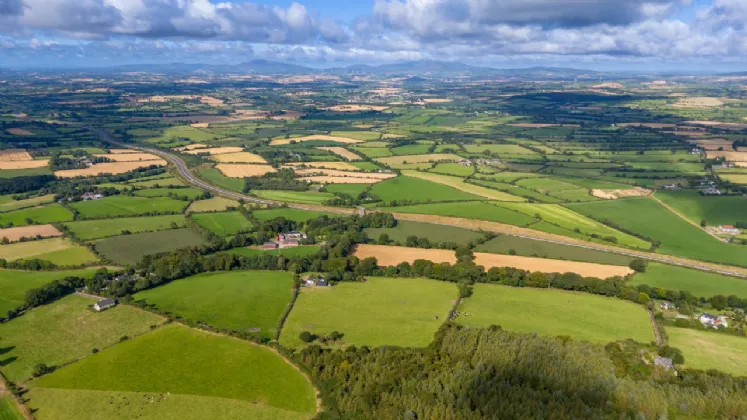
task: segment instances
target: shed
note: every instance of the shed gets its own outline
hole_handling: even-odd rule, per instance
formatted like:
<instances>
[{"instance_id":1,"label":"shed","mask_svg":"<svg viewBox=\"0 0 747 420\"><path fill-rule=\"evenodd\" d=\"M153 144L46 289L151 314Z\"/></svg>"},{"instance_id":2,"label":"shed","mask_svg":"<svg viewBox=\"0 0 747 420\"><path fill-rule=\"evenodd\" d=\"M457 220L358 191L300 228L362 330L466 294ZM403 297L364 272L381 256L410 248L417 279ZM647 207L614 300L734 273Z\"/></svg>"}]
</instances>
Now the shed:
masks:
<instances>
[{"instance_id":1,"label":"shed","mask_svg":"<svg viewBox=\"0 0 747 420\"><path fill-rule=\"evenodd\" d=\"M100 312L105 310L116 306L116 302L112 299L110 299L106 298L98 301L93 306L95 310Z\"/></svg>"}]
</instances>

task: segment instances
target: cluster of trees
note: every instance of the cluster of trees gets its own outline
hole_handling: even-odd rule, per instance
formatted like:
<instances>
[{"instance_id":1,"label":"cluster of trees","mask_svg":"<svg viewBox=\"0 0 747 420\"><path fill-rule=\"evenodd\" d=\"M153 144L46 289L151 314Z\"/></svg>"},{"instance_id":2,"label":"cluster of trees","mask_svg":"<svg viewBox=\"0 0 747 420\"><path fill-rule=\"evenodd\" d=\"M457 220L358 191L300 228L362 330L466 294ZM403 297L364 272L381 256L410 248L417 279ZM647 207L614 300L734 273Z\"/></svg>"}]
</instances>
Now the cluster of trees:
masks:
<instances>
[{"instance_id":1,"label":"cluster of trees","mask_svg":"<svg viewBox=\"0 0 747 420\"><path fill-rule=\"evenodd\" d=\"M17 194L40 190L56 179L54 175L35 175L31 176L24 176L9 178L0 178L0 195L11 194Z\"/></svg>"},{"instance_id":2,"label":"cluster of trees","mask_svg":"<svg viewBox=\"0 0 747 420\"><path fill-rule=\"evenodd\" d=\"M260 177L245 178L244 193L249 192L251 190L281 190L304 191L308 190L308 183L304 181L300 181L295 178L295 171L290 168L282 168L273 173L268 173Z\"/></svg>"}]
</instances>

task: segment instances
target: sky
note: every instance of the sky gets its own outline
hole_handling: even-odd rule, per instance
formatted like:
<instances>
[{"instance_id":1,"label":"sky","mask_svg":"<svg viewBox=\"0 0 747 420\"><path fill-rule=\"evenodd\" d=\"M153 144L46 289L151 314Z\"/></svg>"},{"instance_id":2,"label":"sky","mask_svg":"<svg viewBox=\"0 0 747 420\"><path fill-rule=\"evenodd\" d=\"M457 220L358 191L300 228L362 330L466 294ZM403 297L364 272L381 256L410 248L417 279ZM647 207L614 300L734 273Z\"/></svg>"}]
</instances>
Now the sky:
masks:
<instances>
[{"instance_id":1,"label":"sky","mask_svg":"<svg viewBox=\"0 0 747 420\"><path fill-rule=\"evenodd\" d=\"M415 60L438 60L505 68L536 66L559 66L605 70L652 72L679 70L717 72L726 71L747 71L747 0L294 0L0 0L0 68L38 68L85 67L171 62L233 64L255 59L282 61L319 68L358 64L377 64Z\"/></svg>"}]
</instances>

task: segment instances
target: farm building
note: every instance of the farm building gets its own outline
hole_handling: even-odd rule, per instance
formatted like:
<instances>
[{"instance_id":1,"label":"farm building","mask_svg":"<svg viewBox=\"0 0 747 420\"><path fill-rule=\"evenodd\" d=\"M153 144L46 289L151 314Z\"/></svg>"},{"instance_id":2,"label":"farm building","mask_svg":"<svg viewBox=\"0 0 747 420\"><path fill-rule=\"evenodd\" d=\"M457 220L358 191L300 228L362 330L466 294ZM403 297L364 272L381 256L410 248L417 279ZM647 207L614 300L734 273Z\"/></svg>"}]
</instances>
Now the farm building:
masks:
<instances>
[{"instance_id":1,"label":"farm building","mask_svg":"<svg viewBox=\"0 0 747 420\"><path fill-rule=\"evenodd\" d=\"M263 245L263 249L277 249L279 246L279 244L275 242L265 242Z\"/></svg>"},{"instance_id":2,"label":"farm building","mask_svg":"<svg viewBox=\"0 0 747 420\"><path fill-rule=\"evenodd\" d=\"M100 312L113 307L116 306L116 302L112 299L104 299L100 300L93 305L93 307L96 311Z\"/></svg>"},{"instance_id":3,"label":"farm building","mask_svg":"<svg viewBox=\"0 0 747 420\"><path fill-rule=\"evenodd\" d=\"M325 287L329 286L328 281L321 275L316 276L307 276L303 278L303 285L307 287Z\"/></svg>"},{"instance_id":4,"label":"farm building","mask_svg":"<svg viewBox=\"0 0 747 420\"><path fill-rule=\"evenodd\" d=\"M307 235L305 233L301 232L297 232L293 231L295 232L281 233L276 236L276 240L279 242L290 240L296 240L307 239Z\"/></svg>"},{"instance_id":5,"label":"farm building","mask_svg":"<svg viewBox=\"0 0 747 420\"><path fill-rule=\"evenodd\" d=\"M740 229L739 229L732 225L723 225L719 228L721 233L725 234L729 234L736 235L740 234Z\"/></svg>"},{"instance_id":6,"label":"farm building","mask_svg":"<svg viewBox=\"0 0 747 420\"><path fill-rule=\"evenodd\" d=\"M720 328L724 328L729 327L725 316L718 316L706 313L703 313L699 318L700 322L707 327Z\"/></svg>"},{"instance_id":7,"label":"farm building","mask_svg":"<svg viewBox=\"0 0 747 420\"><path fill-rule=\"evenodd\" d=\"M81 197L82 201L96 200L100 199L104 197L102 194L95 194L91 192L85 192Z\"/></svg>"},{"instance_id":8,"label":"farm building","mask_svg":"<svg viewBox=\"0 0 747 420\"><path fill-rule=\"evenodd\" d=\"M664 301L660 303L660 307L664 310L672 310L676 309L675 305L671 302L667 301Z\"/></svg>"}]
</instances>

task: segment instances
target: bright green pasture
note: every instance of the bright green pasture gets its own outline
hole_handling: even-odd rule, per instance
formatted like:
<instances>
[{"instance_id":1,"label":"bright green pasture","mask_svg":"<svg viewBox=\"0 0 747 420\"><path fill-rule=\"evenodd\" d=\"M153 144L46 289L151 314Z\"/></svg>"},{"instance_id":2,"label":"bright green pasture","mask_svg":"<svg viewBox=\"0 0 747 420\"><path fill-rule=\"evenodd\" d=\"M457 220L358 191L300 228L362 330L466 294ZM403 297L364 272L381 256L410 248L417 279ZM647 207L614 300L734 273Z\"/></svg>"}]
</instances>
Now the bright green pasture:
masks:
<instances>
[{"instance_id":1,"label":"bright green pasture","mask_svg":"<svg viewBox=\"0 0 747 420\"><path fill-rule=\"evenodd\" d=\"M136 181L123 185L133 186L139 188L150 188L173 187L184 187L185 183L179 179L174 177L167 177L165 178L161 178L138 181Z\"/></svg>"},{"instance_id":2,"label":"bright green pasture","mask_svg":"<svg viewBox=\"0 0 747 420\"><path fill-rule=\"evenodd\" d=\"M438 163L434 168L429 170L429 172L439 173L449 175L453 175L463 177L471 176L474 172L474 167L470 166L466 166L458 163Z\"/></svg>"},{"instance_id":3,"label":"bright green pasture","mask_svg":"<svg viewBox=\"0 0 747 420\"><path fill-rule=\"evenodd\" d=\"M484 220L497 222L521 226L525 226L530 224L536 222L535 218L515 211L492 205L486 202L469 202L444 203L413 205L411 206L391 207L384 210L392 212L427 214Z\"/></svg>"},{"instance_id":4,"label":"bright green pasture","mask_svg":"<svg viewBox=\"0 0 747 420\"><path fill-rule=\"evenodd\" d=\"M356 197L370 187L368 184L329 184L324 187L326 192L335 193L341 193L350 195Z\"/></svg>"},{"instance_id":5,"label":"bright green pasture","mask_svg":"<svg viewBox=\"0 0 747 420\"><path fill-rule=\"evenodd\" d=\"M8 396L0 394L0 420L24 420L24 418L21 414L16 407L14 402Z\"/></svg>"},{"instance_id":6,"label":"bright green pasture","mask_svg":"<svg viewBox=\"0 0 747 420\"><path fill-rule=\"evenodd\" d=\"M217 235L222 236L234 235L242 231L249 230L252 225L241 213L237 211L231 212L207 213L198 213L192 215L192 219L201 226Z\"/></svg>"},{"instance_id":7,"label":"bright green pasture","mask_svg":"<svg viewBox=\"0 0 747 420\"><path fill-rule=\"evenodd\" d=\"M157 232L147 232L128 235L116 236L96 241L94 245L96 250L111 261L121 264L136 264L146 255L173 251L181 248L202 246L206 241L199 235L190 229L184 228Z\"/></svg>"},{"instance_id":8,"label":"bright green pasture","mask_svg":"<svg viewBox=\"0 0 747 420\"><path fill-rule=\"evenodd\" d=\"M356 153L362 154L370 158L388 157L393 155L391 154L390 149L384 148L362 147L351 147Z\"/></svg>"},{"instance_id":9,"label":"bright green pasture","mask_svg":"<svg viewBox=\"0 0 747 420\"><path fill-rule=\"evenodd\" d=\"M558 244L506 235L500 235L477 247L475 251L484 252L489 252L503 254L509 254L512 249L518 256L538 257L605 264L626 266L631 262L632 258L623 255Z\"/></svg>"},{"instance_id":10,"label":"bright green pasture","mask_svg":"<svg viewBox=\"0 0 747 420\"><path fill-rule=\"evenodd\" d=\"M54 174L50 168L45 166L45 167L34 168L24 169L16 169L0 170L0 178L13 178L25 176L50 175Z\"/></svg>"},{"instance_id":11,"label":"bright green pasture","mask_svg":"<svg viewBox=\"0 0 747 420\"><path fill-rule=\"evenodd\" d=\"M111 391L127 391L181 394L236 399L304 413L315 413L315 397L311 383L296 369L271 350L238 339L206 333L176 324L171 324L107 349L32 382L32 387Z\"/></svg>"},{"instance_id":12,"label":"bright green pasture","mask_svg":"<svg viewBox=\"0 0 747 420\"><path fill-rule=\"evenodd\" d=\"M192 200L203 194L203 191L192 188L153 188L134 191L134 195L141 197L164 197L168 196L185 197L190 200Z\"/></svg>"},{"instance_id":13,"label":"bright green pasture","mask_svg":"<svg viewBox=\"0 0 747 420\"><path fill-rule=\"evenodd\" d=\"M185 227L184 215L162 215L160 216L146 216L126 218L77 221L64 224L79 240L89 240L102 238L119 235L125 230L134 233L165 230L175 227Z\"/></svg>"},{"instance_id":14,"label":"bright green pasture","mask_svg":"<svg viewBox=\"0 0 747 420\"><path fill-rule=\"evenodd\" d=\"M368 141L378 140L381 134L377 132L367 131L333 131L332 134L334 136L345 137L359 140Z\"/></svg>"},{"instance_id":15,"label":"bright green pasture","mask_svg":"<svg viewBox=\"0 0 747 420\"><path fill-rule=\"evenodd\" d=\"M74 266L94 262L99 259L85 247L73 244L69 239L63 238L52 238L48 239L13 243L0 247L0 257L9 261L28 259L36 259L49 261L59 266Z\"/></svg>"},{"instance_id":16,"label":"bright green pasture","mask_svg":"<svg viewBox=\"0 0 747 420\"><path fill-rule=\"evenodd\" d=\"M378 197L386 203L397 200L408 200L412 202L430 202L472 200L480 200L485 198L464 192L452 187L416 178L404 176L400 176L376 184L370 189L370 194Z\"/></svg>"},{"instance_id":17,"label":"bright green pasture","mask_svg":"<svg viewBox=\"0 0 747 420\"><path fill-rule=\"evenodd\" d=\"M164 130L162 135L145 140L151 143L167 143L180 138L186 138L190 140L194 143L207 142L211 140L215 137L215 134L196 128L189 126L179 126L175 127L170 127Z\"/></svg>"},{"instance_id":18,"label":"bright green pasture","mask_svg":"<svg viewBox=\"0 0 747 420\"><path fill-rule=\"evenodd\" d=\"M409 144L411 145L406 145L390 149L391 154L396 156L407 155L427 154L431 146L429 145L413 144Z\"/></svg>"},{"instance_id":19,"label":"bright green pasture","mask_svg":"<svg viewBox=\"0 0 747 420\"><path fill-rule=\"evenodd\" d=\"M34 207L43 204L54 202L54 194L49 194L22 200L14 200L12 194L0 196L0 212L4 212L16 210L29 207Z\"/></svg>"},{"instance_id":20,"label":"bright green pasture","mask_svg":"<svg viewBox=\"0 0 747 420\"><path fill-rule=\"evenodd\" d=\"M532 200L541 203L559 203L563 201L561 199L532 190L521 187L511 184L492 181L481 180L472 178L470 182L493 189L506 192L510 194Z\"/></svg>"},{"instance_id":21,"label":"bright green pasture","mask_svg":"<svg viewBox=\"0 0 747 420\"><path fill-rule=\"evenodd\" d=\"M229 190L237 192L242 192L244 188L245 184L244 180L239 178L232 178L224 176L218 169L212 168L206 168L199 171L200 175L210 183Z\"/></svg>"},{"instance_id":22,"label":"bright green pasture","mask_svg":"<svg viewBox=\"0 0 747 420\"><path fill-rule=\"evenodd\" d=\"M370 239L377 241L381 234L387 234L391 241L396 241L404 244L409 236L414 236L427 238L433 242L453 242L459 244L466 244L483 237L483 235L477 232L456 227L431 224L426 223L403 221L398 221L394 228L368 228L364 230Z\"/></svg>"},{"instance_id":23,"label":"bright green pasture","mask_svg":"<svg viewBox=\"0 0 747 420\"><path fill-rule=\"evenodd\" d=\"M477 144L473 145L465 145L464 147L467 152L472 153L482 153L486 151L490 153L493 153L501 155L505 154L516 155L536 155L537 153L529 149L513 144Z\"/></svg>"},{"instance_id":24,"label":"bright green pasture","mask_svg":"<svg viewBox=\"0 0 747 420\"><path fill-rule=\"evenodd\" d=\"M529 172L524 172L506 171L504 172L496 173L488 175L480 176L483 178L489 179L497 182L501 182L512 183L519 180L523 179L532 178L540 178L545 177L545 175Z\"/></svg>"},{"instance_id":25,"label":"bright green pasture","mask_svg":"<svg viewBox=\"0 0 747 420\"><path fill-rule=\"evenodd\" d=\"M164 213L182 213L188 202L162 197L153 197L149 198L118 195L97 200L83 201L70 204L71 207L78 211L83 218L98 218L113 217L132 216L155 212Z\"/></svg>"},{"instance_id":26,"label":"bright green pasture","mask_svg":"<svg viewBox=\"0 0 747 420\"><path fill-rule=\"evenodd\" d=\"M608 219L626 229L650 237L663 243L657 251L666 254L734 265L747 266L747 248L723 243L695 226L682 219L652 199L642 197L577 204L568 204L567 207L582 214L601 220Z\"/></svg>"},{"instance_id":27,"label":"bright green pasture","mask_svg":"<svg viewBox=\"0 0 747 420\"><path fill-rule=\"evenodd\" d=\"M376 346L388 345L399 346L425 346L432 341L433 335L442 323L452 306L457 293L454 284L425 279L368 277L365 283L342 282L332 287L303 288L281 332L280 343L291 348L302 346L299 333L307 331L321 336L336 331L344 334L342 341L346 344Z\"/></svg>"},{"instance_id":28,"label":"bright green pasture","mask_svg":"<svg viewBox=\"0 0 747 420\"><path fill-rule=\"evenodd\" d=\"M253 190L250 192L263 199L287 202L291 202L307 204L321 204L328 200L335 198L334 194L314 191L298 191L276 190Z\"/></svg>"},{"instance_id":29,"label":"bright green pasture","mask_svg":"<svg viewBox=\"0 0 747 420\"><path fill-rule=\"evenodd\" d=\"M747 279L743 279L697 270L651 262L648 266L646 272L637 274L631 279L630 284L646 284L653 287L659 287L670 290L681 291L687 291L698 297L704 297L708 298L715 295L734 295L747 299Z\"/></svg>"},{"instance_id":30,"label":"bright green pasture","mask_svg":"<svg viewBox=\"0 0 747 420\"><path fill-rule=\"evenodd\" d=\"M604 344L617 340L632 339L644 343L648 343L654 340L653 329L647 313L644 307L627 301L590 294L548 289L521 288L496 285L476 284L472 296L463 300L459 309L460 315L457 319L458 323L471 327L485 327L491 325L499 325L506 330L552 336L567 335L575 339Z\"/></svg>"},{"instance_id":31,"label":"bright green pasture","mask_svg":"<svg viewBox=\"0 0 747 420\"><path fill-rule=\"evenodd\" d=\"M299 258L311 256L317 254L321 248L321 246L307 245L309 246L304 246L276 249L272 249L266 250L258 248L234 248L225 252L234 255L248 257L262 256L266 255L277 256L281 255L287 258L299 257Z\"/></svg>"},{"instance_id":32,"label":"bright green pasture","mask_svg":"<svg viewBox=\"0 0 747 420\"><path fill-rule=\"evenodd\" d=\"M282 217L294 221L301 222L327 215L331 218L338 217L345 217L345 215L340 215L336 214L312 211L288 208L272 208L274 209L258 210L252 211L252 215L261 221L269 220Z\"/></svg>"},{"instance_id":33,"label":"bright green pasture","mask_svg":"<svg viewBox=\"0 0 747 420\"><path fill-rule=\"evenodd\" d=\"M380 168L379 167L379 166L371 162L348 162L352 165L362 170L367 171L374 171Z\"/></svg>"},{"instance_id":34,"label":"bright green pasture","mask_svg":"<svg viewBox=\"0 0 747 420\"><path fill-rule=\"evenodd\" d=\"M228 272L205 273L174 281L162 286L137 293L134 298L154 305L162 310L195 322L200 321L215 327L229 329L241 332L248 332L253 328L259 328L258 334L268 338L274 338L279 319L291 299L293 283L291 274L287 272L253 271L230 271Z\"/></svg>"},{"instance_id":35,"label":"bright green pasture","mask_svg":"<svg viewBox=\"0 0 747 420\"><path fill-rule=\"evenodd\" d=\"M68 276L89 277L95 273L96 269L85 269L83 270L51 271L32 271L10 270L0 270L0 315L5 315L9 310L14 309L24 304L26 291L30 289L37 288L56 280L61 280Z\"/></svg>"},{"instance_id":36,"label":"bright green pasture","mask_svg":"<svg viewBox=\"0 0 747 420\"><path fill-rule=\"evenodd\" d=\"M678 212L693 222L699 224L704 220L711 226L718 225L733 225L739 222L747 222L747 198L740 196L702 196L695 191L689 190L683 190L679 191L658 191L655 196L673 208Z\"/></svg>"},{"instance_id":37,"label":"bright green pasture","mask_svg":"<svg viewBox=\"0 0 747 420\"><path fill-rule=\"evenodd\" d=\"M558 191L569 190L574 190L579 188L577 185L553 179L554 178L532 178L528 179L524 179L516 181L516 185L535 190L541 193L557 193Z\"/></svg>"},{"instance_id":38,"label":"bright green pasture","mask_svg":"<svg viewBox=\"0 0 747 420\"><path fill-rule=\"evenodd\" d=\"M30 219L34 224L44 224L56 222L70 221L74 219L71 212L57 203L41 207L29 208L12 211L4 213L0 213L0 225L5 226L10 223L14 226L27 226Z\"/></svg>"},{"instance_id":39,"label":"bright green pasture","mask_svg":"<svg viewBox=\"0 0 747 420\"><path fill-rule=\"evenodd\" d=\"M705 370L714 369L737 376L747 376L747 338L709 331L703 331L691 329L671 327L667 329L669 345L681 350L685 359L685 368Z\"/></svg>"},{"instance_id":40,"label":"bright green pasture","mask_svg":"<svg viewBox=\"0 0 747 420\"><path fill-rule=\"evenodd\" d=\"M29 378L35 365L41 363L51 366L59 366L90 354L94 348L101 349L117 343L124 336L132 336L148 331L149 327L162 322L162 318L134 308L122 305L102 312L93 311L88 306L94 304L96 300L75 295L70 295L50 304L36 308L11 321L0 325L0 336L3 340L3 348L11 348L0 356L5 361L0 364L0 370L9 380L16 381Z\"/></svg>"}]
</instances>

